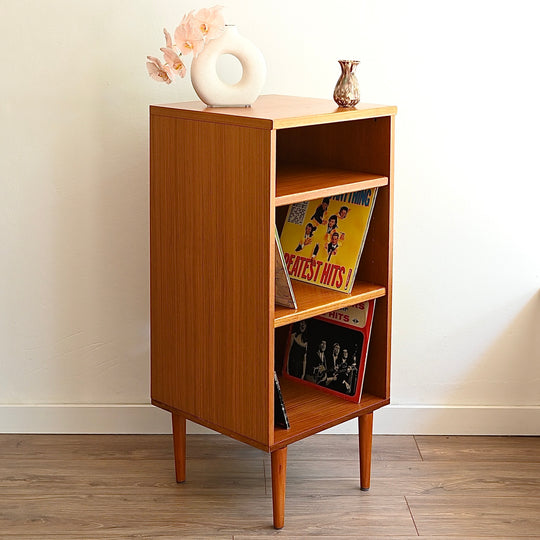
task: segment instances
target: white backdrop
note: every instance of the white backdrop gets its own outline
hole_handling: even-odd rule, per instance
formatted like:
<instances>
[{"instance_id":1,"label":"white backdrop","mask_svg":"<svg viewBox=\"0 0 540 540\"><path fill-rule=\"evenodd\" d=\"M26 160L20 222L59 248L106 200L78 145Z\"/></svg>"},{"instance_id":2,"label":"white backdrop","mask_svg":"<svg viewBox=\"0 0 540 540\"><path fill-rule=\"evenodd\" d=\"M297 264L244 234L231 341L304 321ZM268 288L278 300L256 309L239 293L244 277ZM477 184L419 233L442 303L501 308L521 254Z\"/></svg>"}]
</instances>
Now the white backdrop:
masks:
<instances>
[{"instance_id":1,"label":"white backdrop","mask_svg":"<svg viewBox=\"0 0 540 540\"><path fill-rule=\"evenodd\" d=\"M540 433L540 243L538 146L540 120L538 67L540 3L532 1L343 0L337 3L309 0L232 0L226 3L225 18L260 47L268 64L268 78L263 92L330 98L339 73L337 58L354 57L361 61L358 73L363 101L397 105L393 348L392 405L376 414L375 430L388 433ZM156 432L170 429L167 415L149 406L148 167L148 104L196 99L188 78L166 87L150 80L145 71L146 54L158 55L164 25L172 31L186 11L206 5L167 0L0 0L0 277L0 431ZM345 424L340 431L355 430L355 424Z\"/></svg>"}]
</instances>

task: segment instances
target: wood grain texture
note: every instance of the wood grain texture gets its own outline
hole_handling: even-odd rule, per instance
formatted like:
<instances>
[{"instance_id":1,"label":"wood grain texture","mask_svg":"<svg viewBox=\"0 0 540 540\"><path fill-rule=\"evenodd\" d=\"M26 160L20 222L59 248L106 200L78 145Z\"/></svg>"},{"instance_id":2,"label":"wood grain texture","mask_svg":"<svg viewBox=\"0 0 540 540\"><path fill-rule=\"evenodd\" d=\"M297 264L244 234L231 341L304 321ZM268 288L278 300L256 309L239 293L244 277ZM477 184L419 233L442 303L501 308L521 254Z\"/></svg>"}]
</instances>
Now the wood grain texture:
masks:
<instances>
[{"instance_id":1,"label":"wood grain texture","mask_svg":"<svg viewBox=\"0 0 540 540\"><path fill-rule=\"evenodd\" d=\"M277 172L282 167L296 167L300 164L308 164L312 168L337 168L380 176L388 179L388 183L378 188L377 197L356 278L356 283L363 282L385 287L385 295L377 301L376 305L364 386L369 393L386 398L390 397L390 381L392 282L393 191L394 182L393 173L394 117L390 115L376 118L360 118L347 122L337 122L299 127L278 131L276 135L277 155Z\"/></svg>"},{"instance_id":2,"label":"wood grain texture","mask_svg":"<svg viewBox=\"0 0 540 540\"><path fill-rule=\"evenodd\" d=\"M56 435L36 434L0 434L0 459L6 459L37 460L42 459L62 461L68 459L81 461L97 459L104 460L132 459L137 460L149 459L156 460L171 460L173 456L173 449L170 435L109 435L75 434Z\"/></svg>"},{"instance_id":3,"label":"wood grain texture","mask_svg":"<svg viewBox=\"0 0 540 540\"><path fill-rule=\"evenodd\" d=\"M540 463L540 437L474 436L415 436L418 447L424 460L447 461L491 461L514 462Z\"/></svg>"},{"instance_id":4,"label":"wood grain texture","mask_svg":"<svg viewBox=\"0 0 540 540\"><path fill-rule=\"evenodd\" d=\"M265 452L269 452L270 448L269 444L242 434L237 431L232 430L220 424L215 424L202 418L190 414L183 411L180 411L166 404L153 399L151 403L174 414L178 414L186 417L186 419L209 429L227 436L239 441L250 445ZM236 414L241 414L239 409Z\"/></svg>"},{"instance_id":5,"label":"wood grain texture","mask_svg":"<svg viewBox=\"0 0 540 540\"><path fill-rule=\"evenodd\" d=\"M378 298L364 388L368 397L354 413L370 412L388 402L391 293L391 219L393 180L393 107L360 104L354 109L337 109L331 101L283 96L262 96L252 108L208 109L198 103L151 106L151 310L152 332L152 402L172 412L265 450L283 447L284 440L293 441L355 416L332 407L338 416L327 418L313 415L309 397L304 407L295 392L291 406L296 409L299 425L286 440L273 432L272 382L275 335L272 329L361 301ZM290 199L357 189L363 186L380 188L361 266L351 296L303 284L295 287L299 310L273 309L273 236L276 204L284 204ZM322 422L310 427L304 418Z\"/></svg>"},{"instance_id":6,"label":"wood grain texture","mask_svg":"<svg viewBox=\"0 0 540 540\"><path fill-rule=\"evenodd\" d=\"M150 187L151 269L152 398L182 412L189 418L200 418L268 446L273 432L273 410L270 405L273 388L272 374L273 322L270 318L270 297L273 305L273 281L268 268L273 268L274 245L270 241L273 226L272 133L266 130L241 128L234 125L205 123L152 115L151 120L151 183Z\"/></svg>"},{"instance_id":7,"label":"wood grain texture","mask_svg":"<svg viewBox=\"0 0 540 540\"><path fill-rule=\"evenodd\" d=\"M186 417L173 413L172 416L173 440L175 465L176 481L179 483L186 481Z\"/></svg>"},{"instance_id":8,"label":"wood grain texture","mask_svg":"<svg viewBox=\"0 0 540 540\"><path fill-rule=\"evenodd\" d=\"M297 303L297 309L292 309L276 305L274 313L274 325L276 328L290 324L307 318L312 317L364 301L383 297L387 291L383 286L357 280L354 284L352 291L348 294L295 280L291 280L293 289Z\"/></svg>"},{"instance_id":9,"label":"wood grain texture","mask_svg":"<svg viewBox=\"0 0 540 540\"><path fill-rule=\"evenodd\" d=\"M336 455L339 455L339 462L348 460L357 463L358 459L358 439L354 436L339 436L339 445L336 446L335 435L319 434L317 436L306 438L289 447L288 454L292 459L293 463L304 460L316 462L323 461L336 461ZM386 462L401 461L422 461L419 453L413 436L396 436L378 435L372 437L372 461L382 461Z\"/></svg>"},{"instance_id":10,"label":"wood grain texture","mask_svg":"<svg viewBox=\"0 0 540 540\"><path fill-rule=\"evenodd\" d=\"M441 535L452 535L459 531L460 536L479 536L483 534L491 538L499 536L516 535L538 538L540 530L540 497L508 497L501 493L501 497L467 496L439 496L419 497L415 496L407 497L407 501L413 515L420 536Z\"/></svg>"},{"instance_id":11,"label":"wood grain texture","mask_svg":"<svg viewBox=\"0 0 540 540\"><path fill-rule=\"evenodd\" d=\"M537 496L540 479L540 469L537 464L513 463L496 466L492 463L472 462L457 466L455 462L430 462L398 460L388 461L374 458L377 454L374 448L371 472L372 483L369 493L378 496L400 493L404 496L427 496L435 495L500 497L502 493L515 497ZM315 454L311 460L304 459L290 451L296 445L291 445L289 450L290 460L287 473L295 480L289 483L288 494L293 495L308 492L314 496L329 497L337 496L349 490L357 490L359 486L358 476L359 468L357 459L344 459L340 448L331 449L332 459L324 459L320 456L317 462Z\"/></svg>"},{"instance_id":12,"label":"wood grain texture","mask_svg":"<svg viewBox=\"0 0 540 540\"><path fill-rule=\"evenodd\" d=\"M362 491L366 491L370 489L371 469L372 440L373 422L373 413L369 413L363 415L358 418L359 455L360 479L360 487Z\"/></svg>"},{"instance_id":13,"label":"wood grain texture","mask_svg":"<svg viewBox=\"0 0 540 540\"><path fill-rule=\"evenodd\" d=\"M80 461L93 460L107 461L114 460L155 461L160 460L171 461L173 457L173 444L171 435L82 435L0 434L0 459L11 459L25 462L37 460L59 461L72 460ZM215 459L217 452L222 459L243 459L250 460L268 457L267 453L227 437L219 435L196 435L192 434L187 436L186 454L188 459ZM379 435L373 437L373 461L410 461L421 460L414 438L410 436L389 436ZM291 446L287 452L296 459L302 459L306 456L316 459L334 459L333 453L336 448L336 436L320 434L300 441ZM358 461L358 439L354 436L338 436L340 454L344 460Z\"/></svg>"},{"instance_id":14,"label":"wood grain texture","mask_svg":"<svg viewBox=\"0 0 540 540\"><path fill-rule=\"evenodd\" d=\"M1 504L0 526L4 538L23 538L27 533L39 535L43 538L57 538L63 534L74 539L86 534L94 538L145 537L158 538L162 535L180 538L200 538L244 533L271 536L278 532L269 528L271 503L269 496L229 495L216 494L197 498L193 505L193 495L187 489L185 494L154 490L150 493L136 489L128 493L114 495L97 493L82 495L76 493L8 496L2 498ZM401 497L365 497L358 491L358 495L348 495L326 501L322 498L298 497L287 501L287 521L285 530L308 537L314 536L340 534L356 538L359 531L368 534L414 534L415 530L405 500Z\"/></svg>"},{"instance_id":15,"label":"wood grain texture","mask_svg":"<svg viewBox=\"0 0 540 540\"><path fill-rule=\"evenodd\" d=\"M396 114L397 108L392 106L360 103L353 109L339 109L332 100L291 96L266 95L259 97L251 107L241 108L214 108L206 107L202 102L192 102L151 106L152 114L195 120L266 129L279 129L324 123L348 121L360 118L384 116Z\"/></svg>"},{"instance_id":16,"label":"wood grain texture","mask_svg":"<svg viewBox=\"0 0 540 540\"><path fill-rule=\"evenodd\" d=\"M214 455L212 459L192 458L188 464L189 477L181 486L176 482L174 474L174 461L146 460L136 461L125 459L119 459L114 461L88 460L82 465L73 460L65 462L50 459L33 461L22 465L18 460L8 460L0 462L0 490L3 495L27 495L30 490L35 494L50 494L63 491L82 492L120 495L131 491L135 488L142 493L145 489L156 494L162 491L171 493L175 488L185 485L192 495L209 496L216 489L224 495L266 495L267 489L264 460L262 455L257 459L244 459L240 456L227 460Z\"/></svg>"},{"instance_id":17,"label":"wood grain texture","mask_svg":"<svg viewBox=\"0 0 540 540\"><path fill-rule=\"evenodd\" d=\"M422 537L416 534L414 536L392 535L366 534L365 536L360 530L353 536L333 535L316 535L317 540L341 540L354 538L357 540L417 540ZM260 539L262 535L241 535L234 535L233 540L255 540ZM429 540L456 540L456 535L448 536L430 535ZM284 534L279 537L284 538L288 540L305 540L306 536ZM504 536L504 540L522 540L524 536ZM486 540L485 536L472 537L468 536L466 540Z\"/></svg>"},{"instance_id":18,"label":"wood grain texture","mask_svg":"<svg viewBox=\"0 0 540 540\"><path fill-rule=\"evenodd\" d=\"M382 397L390 397L391 333L392 323L393 271L393 225L395 116L370 120L371 125L369 131L355 133L356 141L363 150L362 162L367 169L389 177L389 185L378 189L376 202L358 271L358 275L361 279L385 285L387 294L377 302L374 315L370 345L370 358L367 362L364 385L369 391Z\"/></svg>"},{"instance_id":19,"label":"wood grain texture","mask_svg":"<svg viewBox=\"0 0 540 540\"><path fill-rule=\"evenodd\" d=\"M371 424L365 421L374 410L389 403L393 162L393 107L360 103L355 109L337 109L331 101L283 96L263 96L251 108L209 109L197 103L150 107L150 202L152 403L172 412L175 422L177 480L185 480L184 428L185 418L272 453L278 484L285 484L285 467L276 467L288 444L355 417L366 415L361 421L362 487L369 485L368 455L371 451ZM298 310L274 309L274 222L282 220L279 205L320 196L378 188L377 200L352 295L298 286ZM275 327L378 297L362 400L358 405L293 384L282 384L291 427L288 431L273 428L273 378L275 353L282 347L282 334ZM283 526L283 497L274 498L274 525Z\"/></svg>"},{"instance_id":20,"label":"wood grain texture","mask_svg":"<svg viewBox=\"0 0 540 540\"><path fill-rule=\"evenodd\" d=\"M272 490L273 512L273 524L275 529L280 529L284 527L285 507L286 481L287 453L287 446L276 450L271 453L271 474Z\"/></svg>"},{"instance_id":21,"label":"wood grain texture","mask_svg":"<svg viewBox=\"0 0 540 540\"><path fill-rule=\"evenodd\" d=\"M318 435L289 446L287 458L287 518L284 530L272 529L270 459L266 453L219 435L187 435L188 477L183 485L174 481L172 436L110 435L0 435L0 537L21 540L150 538L154 539L257 538L276 535L285 538L411 538L425 537L434 540L494 538L538 538L540 464L533 457L537 437L422 437L422 444L449 447L444 459L421 460L413 436L373 436L372 489L365 494L358 489L357 435ZM485 461L480 461L481 451L473 459L461 461L462 439L467 439L467 448L487 448ZM514 461L503 461L510 454Z\"/></svg>"},{"instance_id":22,"label":"wood grain texture","mask_svg":"<svg viewBox=\"0 0 540 540\"><path fill-rule=\"evenodd\" d=\"M420 495L425 496L438 495L499 497L503 494L509 497L521 497L538 496L540 481L540 466L536 463L525 463L513 462L507 463L479 462L462 462L457 461L431 462L427 461L411 463L405 468L402 461L397 468L396 463L384 462L373 463L372 475L375 480L372 486L373 493L382 495L394 492L398 486L404 495Z\"/></svg>"},{"instance_id":23,"label":"wood grain texture","mask_svg":"<svg viewBox=\"0 0 540 540\"><path fill-rule=\"evenodd\" d=\"M354 403L304 384L285 378L280 378L280 384L284 399L287 405L287 412L290 424L290 429L284 429L276 428L272 450L285 446L343 422L371 412L387 404L387 400L382 399L367 393L363 393L360 403Z\"/></svg>"},{"instance_id":24,"label":"wood grain texture","mask_svg":"<svg viewBox=\"0 0 540 540\"><path fill-rule=\"evenodd\" d=\"M275 203L277 207L303 201L326 197L388 185L388 177L359 171L353 171L336 168L324 167L314 167L309 164L298 164L282 163L276 173L276 194Z\"/></svg>"}]
</instances>

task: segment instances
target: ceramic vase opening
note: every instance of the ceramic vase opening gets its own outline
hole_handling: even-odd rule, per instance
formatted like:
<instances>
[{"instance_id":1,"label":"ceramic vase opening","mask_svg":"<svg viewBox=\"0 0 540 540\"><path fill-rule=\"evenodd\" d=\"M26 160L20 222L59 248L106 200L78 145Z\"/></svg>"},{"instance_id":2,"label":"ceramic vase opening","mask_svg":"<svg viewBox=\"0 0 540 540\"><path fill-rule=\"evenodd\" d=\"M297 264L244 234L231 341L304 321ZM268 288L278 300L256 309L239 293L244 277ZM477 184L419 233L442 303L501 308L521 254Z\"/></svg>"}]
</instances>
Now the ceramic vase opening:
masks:
<instances>
[{"instance_id":1,"label":"ceramic vase opening","mask_svg":"<svg viewBox=\"0 0 540 540\"><path fill-rule=\"evenodd\" d=\"M248 39L240 35L236 26L232 25L227 25L222 35L206 44L202 52L193 60L191 68L191 80L196 93L203 102L211 107L249 107L258 97L264 84L266 76L266 67L263 55L257 47ZM223 55L230 55L236 58L240 64L242 73L238 82L231 84L222 80L218 73L218 63Z\"/></svg>"},{"instance_id":2,"label":"ceramic vase opening","mask_svg":"<svg viewBox=\"0 0 540 540\"><path fill-rule=\"evenodd\" d=\"M216 65L218 77L225 83L231 85L235 85L241 80L243 73L243 69L239 60L234 56L230 54L223 54L218 57Z\"/></svg>"}]
</instances>

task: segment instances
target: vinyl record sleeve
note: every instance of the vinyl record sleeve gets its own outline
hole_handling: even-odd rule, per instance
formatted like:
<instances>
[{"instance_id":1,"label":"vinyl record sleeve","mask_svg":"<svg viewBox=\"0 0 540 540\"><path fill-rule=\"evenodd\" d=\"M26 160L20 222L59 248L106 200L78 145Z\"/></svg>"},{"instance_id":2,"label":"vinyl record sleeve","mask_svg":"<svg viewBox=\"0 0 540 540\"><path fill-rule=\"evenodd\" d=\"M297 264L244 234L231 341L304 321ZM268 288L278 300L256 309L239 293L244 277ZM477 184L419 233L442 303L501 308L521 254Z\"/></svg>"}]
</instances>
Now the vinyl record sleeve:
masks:
<instances>
[{"instance_id":1,"label":"vinyl record sleeve","mask_svg":"<svg viewBox=\"0 0 540 540\"><path fill-rule=\"evenodd\" d=\"M363 302L291 325L284 361L283 376L354 402L359 402L361 397L375 305L375 300Z\"/></svg>"},{"instance_id":2,"label":"vinyl record sleeve","mask_svg":"<svg viewBox=\"0 0 540 540\"><path fill-rule=\"evenodd\" d=\"M376 198L378 187L351 193L296 203L289 206L281 235L281 242L287 271L291 278L347 293L351 292L366 238Z\"/></svg>"}]
</instances>

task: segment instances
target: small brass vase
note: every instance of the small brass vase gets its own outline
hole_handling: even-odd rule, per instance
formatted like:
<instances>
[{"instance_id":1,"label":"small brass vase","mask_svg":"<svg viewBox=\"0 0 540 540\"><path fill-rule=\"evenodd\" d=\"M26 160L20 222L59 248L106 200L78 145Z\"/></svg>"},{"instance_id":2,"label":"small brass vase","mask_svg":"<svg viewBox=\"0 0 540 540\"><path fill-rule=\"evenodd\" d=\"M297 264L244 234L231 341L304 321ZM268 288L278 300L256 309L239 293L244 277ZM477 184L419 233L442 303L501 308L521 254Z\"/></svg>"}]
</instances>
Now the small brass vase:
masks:
<instances>
[{"instance_id":1,"label":"small brass vase","mask_svg":"<svg viewBox=\"0 0 540 540\"><path fill-rule=\"evenodd\" d=\"M354 71L359 63L357 60L338 60L341 67L342 72L340 77L336 84L333 95L333 99L337 103L339 107L348 108L353 108L360 100L360 95L359 84Z\"/></svg>"}]
</instances>

